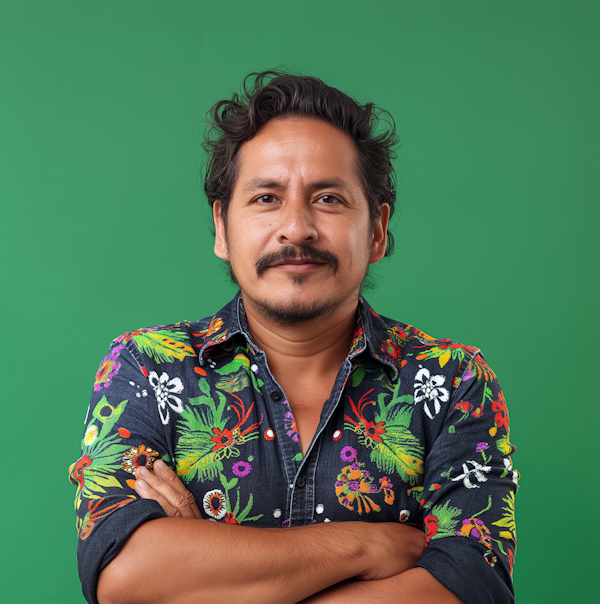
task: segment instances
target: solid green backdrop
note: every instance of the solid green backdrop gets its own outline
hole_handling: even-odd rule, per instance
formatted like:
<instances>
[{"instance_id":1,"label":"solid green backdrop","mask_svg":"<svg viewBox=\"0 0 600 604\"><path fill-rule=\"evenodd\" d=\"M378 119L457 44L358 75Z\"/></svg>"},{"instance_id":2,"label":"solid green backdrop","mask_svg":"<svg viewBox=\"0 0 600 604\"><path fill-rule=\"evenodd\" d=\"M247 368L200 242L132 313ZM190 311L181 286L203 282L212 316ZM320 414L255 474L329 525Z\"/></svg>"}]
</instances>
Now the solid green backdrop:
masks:
<instances>
[{"instance_id":1,"label":"solid green backdrop","mask_svg":"<svg viewBox=\"0 0 600 604\"><path fill-rule=\"evenodd\" d=\"M481 348L502 382L511 411L512 439L519 447L513 461L523 476L516 506L519 540L514 579L518 603L579 603L600 601L598 581L598 319L599 5L597 1L318 1L2 1L1 6L1 108L2 412L1 603L6 604L68 604L82 602L75 564L74 488L67 480L67 466L78 458L84 417L95 372L112 339L128 329L203 317L216 311L235 293L219 261L213 256L208 207L201 188L203 118L212 103L233 93L248 72L282 65L320 78L365 102L371 100L393 113L403 143L397 157L399 209L393 223L398 248L375 272L379 286L367 296L377 311L412 324L436 337L448 337Z\"/></svg>"}]
</instances>

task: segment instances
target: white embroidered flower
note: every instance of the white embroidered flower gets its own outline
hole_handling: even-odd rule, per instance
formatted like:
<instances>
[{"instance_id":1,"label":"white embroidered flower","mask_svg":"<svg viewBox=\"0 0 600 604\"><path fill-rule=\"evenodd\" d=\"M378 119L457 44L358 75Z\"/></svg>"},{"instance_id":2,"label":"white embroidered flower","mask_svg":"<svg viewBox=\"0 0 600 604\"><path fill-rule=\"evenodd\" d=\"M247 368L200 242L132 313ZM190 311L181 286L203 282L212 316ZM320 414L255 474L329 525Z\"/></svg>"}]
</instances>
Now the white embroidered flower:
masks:
<instances>
[{"instance_id":1,"label":"white embroidered flower","mask_svg":"<svg viewBox=\"0 0 600 604\"><path fill-rule=\"evenodd\" d=\"M505 471L508 473L512 473L512 481L517 485L518 485L518 481L520 477L519 472L514 470L513 469L511 461L509 458L505 457L503 460L505 467Z\"/></svg>"},{"instance_id":2,"label":"white embroidered flower","mask_svg":"<svg viewBox=\"0 0 600 604\"><path fill-rule=\"evenodd\" d=\"M475 461L468 461L462 465L463 472L464 473L450 480L455 481L462 480L465 487L470 489L475 488L479 488L479 485L472 483L470 479L473 475L479 482L486 482L487 478L484 473L487 473L491 471L491 466L484 466ZM473 465L473 469L468 469L467 463Z\"/></svg>"},{"instance_id":3,"label":"white embroidered flower","mask_svg":"<svg viewBox=\"0 0 600 604\"><path fill-rule=\"evenodd\" d=\"M431 419L441 411L441 403L449 402L449 394L448 390L442 387L447 379L441 375L436 375L432 376L427 368L422 368L416 373L414 386L415 390L414 397L414 403L418 403L424 400L424 409L427 416ZM430 409L430 404L433 404L433 415Z\"/></svg>"},{"instance_id":4,"label":"white embroidered flower","mask_svg":"<svg viewBox=\"0 0 600 604\"><path fill-rule=\"evenodd\" d=\"M181 393L184 388L181 379L177 377L170 380L168 374L164 371L160 377L152 370L149 374L149 382L154 390L158 404L159 413L161 417L161 421L165 425L169 423L170 415L167 405L173 410L178 413L182 413L183 407L181 399L174 395Z\"/></svg>"},{"instance_id":5,"label":"white embroidered flower","mask_svg":"<svg viewBox=\"0 0 600 604\"><path fill-rule=\"evenodd\" d=\"M203 508L206 514L216 520L222 519L226 513L226 498L223 492L217 489L215 489L206 493L203 498Z\"/></svg>"}]
</instances>

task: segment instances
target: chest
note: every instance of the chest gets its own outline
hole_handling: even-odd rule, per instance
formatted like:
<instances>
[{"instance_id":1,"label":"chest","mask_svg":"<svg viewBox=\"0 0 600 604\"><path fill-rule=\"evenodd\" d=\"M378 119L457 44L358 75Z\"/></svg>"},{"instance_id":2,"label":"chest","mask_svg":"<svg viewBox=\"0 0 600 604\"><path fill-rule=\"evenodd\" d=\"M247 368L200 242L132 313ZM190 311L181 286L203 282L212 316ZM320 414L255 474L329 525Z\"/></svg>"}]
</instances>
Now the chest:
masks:
<instances>
[{"instance_id":1,"label":"chest","mask_svg":"<svg viewBox=\"0 0 600 604\"><path fill-rule=\"evenodd\" d=\"M330 382L302 389L302 381L286 381L285 389L269 372L265 363L255 356L228 375L217 365L214 379L209 375L199 381L200 395L190 398L178 421L171 429L172 455L177 471L207 517L233 523L251 523L257 526L299 525L322 521L364 520L369 521L397 521L402 517L417 518L419 478L423 470L423 449L419 435L410 429L412 405L394 405L394 385L389 383L384 369L374 365L371 371L356 372L348 363Z\"/></svg>"}]
</instances>

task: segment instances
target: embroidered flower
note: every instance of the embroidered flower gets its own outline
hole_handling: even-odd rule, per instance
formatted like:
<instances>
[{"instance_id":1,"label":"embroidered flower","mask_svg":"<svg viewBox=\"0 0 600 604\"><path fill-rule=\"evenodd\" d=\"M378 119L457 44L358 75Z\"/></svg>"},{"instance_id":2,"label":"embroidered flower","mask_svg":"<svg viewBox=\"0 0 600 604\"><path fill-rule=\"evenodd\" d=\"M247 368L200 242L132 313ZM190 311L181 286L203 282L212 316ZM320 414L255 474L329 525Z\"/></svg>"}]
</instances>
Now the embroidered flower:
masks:
<instances>
[{"instance_id":1,"label":"embroidered flower","mask_svg":"<svg viewBox=\"0 0 600 604\"><path fill-rule=\"evenodd\" d=\"M222 448L229 447L233 444L233 431L230 429L224 429L222 430L217 427L213 427L212 430L215 436L211 437L211 441L215 442L215 444L212 448L213 451L216 451Z\"/></svg>"},{"instance_id":2,"label":"embroidered flower","mask_svg":"<svg viewBox=\"0 0 600 604\"><path fill-rule=\"evenodd\" d=\"M225 515L224 519L225 523L239 525L240 523L235 517L232 512L227 512Z\"/></svg>"},{"instance_id":3,"label":"embroidered flower","mask_svg":"<svg viewBox=\"0 0 600 604\"><path fill-rule=\"evenodd\" d=\"M92 460L88 455L82 456L70 470L70 481L74 484L78 484L78 491L82 490L85 487L84 470L92 464Z\"/></svg>"},{"instance_id":4,"label":"embroidered flower","mask_svg":"<svg viewBox=\"0 0 600 604\"><path fill-rule=\"evenodd\" d=\"M495 419L495 425L498 427L504 427L505 430L508 431L508 425L509 417L505 399L503 392L500 392L498 396L498 401L492 401L492 410L496 412Z\"/></svg>"},{"instance_id":5,"label":"embroidered flower","mask_svg":"<svg viewBox=\"0 0 600 604\"><path fill-rule=\"evenodd\" d=\"M117 374L120 368L120 363L116 361L116 360L124 346L122 345L118 345L105 357L101 363L97 373L96 372L94 387L93 386L94 391L99 392L103 386L106 388L110 386L111 379Z\"/></svg>"},{"instance_id":6,"label":"embroidered flower","mask_svg":"<svg viewBox=\"0 0 600 604\"><path fill-rule=\"evenodd\" d=\"M238 461L238 462L234 464L232 470L235 475L239 477L243 477L247 476L250 472L252 468L250 463L242 461Z\"/></svg>"},{"instance_id":7,"label":"embroidered flower","mask_svg":"<svg viewBox=\"0 0 600 604\"><path fill-rule=\"evenodd\" d=\"M472 517L462 521L462 525L460 531L455 532L457 536L463 536L475 540L485 546L486 548L491 549L491 535L490 531L483 522L483 521L478 518Z\"/></svg>"},{"instance_id":8,"label":"embroidered flower","mask_svg":"<svg viewBox=\"0 0 600 604\"><path fill-rule=\"evenodd\" d=\"M424 526L426 530L426 535L425 535L427 544L438 532L438 519L435 515L429 514L423 519Z\"/></svg>"},{"instance_id":9,"label":"embroidered flower","mask_svg":"<svg viewBox=\"0 0 600 604\"><path fill-rule=\"evenodd\" d=\"M98 435L98 429L96 425L92 423L87 429L85 433L84 440L85 446L90 446L96 439Z\"/></svg>"},{"instance_id":10,"label":"embroidered flower","mask_svg":"<svg viewBox=\"0 0 600 604\"><path fill-rule=\"evenodd\" d=\"M509 473L513 473L511 477L513 482L518 486L518 481L520 477L519 472L513 469L512 464L510 458L506 457L503 460L505 469L501 477L505 476Z\"/></svg>"},{"instance_id":11,"label":"embroidered flower","mask_svg":"<svg viewBox=\"0 0 600 604\"><path fill-rule=\"evenodd\" d=\"M489 447L488 443L484 442L479 442L476 448L476 452L481 452L487 450Z\"/></svg>"},{"instance_id":12,"label":"embroidered flower","mask_svg":"<svg viewBox=\"0 0 600 604\"><path fill-rule=\"evenodd\" d=\"M475 488L479 488L479 485L471 483L471 477L473 476L480 482L485 482L488 480L484 473L488 473L492 470L490 466L484 466L475 461L468 461L462 464L463 473L456 477L450 480L455 481L462 480L465 487L470 489ZM470 470L466 464L470 464L473 466Z\"/></svg>"},{"instance_id":13,"label":"embroidered flower","mask_svg":"<svg viewBox=\"0 0 600 604\"><path fill-rule=\"evenodd\" d=\"M158 402L158 408L162 423L165 425L169 424L170 414L167 405L175 412L180 413L183 411L183 405L181 399L174 394L179 394L185 389L181 380L178 376L170 380L167 373L163 372L160 377L153 370L149 374L149 382L155 392L156 398Z\"/></svg>"},{"instance_id":14,"label":"embroidered flower","mask_svg":"<svg viewBox=\"0 0 600 604\"><path fill-rule=\"evenodd\" d=\"M424 400L424 409L427 416L431 419L441 411L441 403L449 402L449 394L448 390L442 387L447 379L442 375L436 375L432 376L428 370L422 367L416 374L414 386L415 390L414 397L414 403L418 403ZM429 406L433 404L433 414Z\"/></svg>"},{"instance_id":15,"label":"embroidered flower","mask_svg":"<svg viewBox=\"0 0 600 604\"><path fill-rule=\"evenodd\" d=\"M203 508L207 515L218 520L222 519L226 514L226 498L222 491L215 489L205 493L203 500Z\"/></svg>"},{"instance_id":16,"label":"embroidered flower","mask_svg":"<svg viewBox=\"0 0 600 604\"><path fill-rule=\"evenodd\" d=\"M136 469L143 466L150 470L152 467L156 457L158 457L158 452L142 444L136 447L131 447L123 456L123 461L121 465L122 469L130 473L135 474Z\"/></svg>"},{"instance_id":17,"label":"embroidered flower","mask_svg":"<svg viewBox=\"0 0 600 604\"><path fill-rule=\"evenodd\" d=\"M351 461L356 458L357 453L356 449L350 446L346 446L341 450L340 455L341 459L344 461Z\"/></svg>"},{"instance_id":18,"label":"embroidered flower","mask_svg":"<svg viewBox=\"0 0 600 604\"><path fill-rule=\"evenodd\" d=\"M300 442L299 436L298 434L296 421L293 415L290 411L285 412L284 420L285 426L287 433L287 435L291 437L294 442Z\"/></svg>"}]
</instances>

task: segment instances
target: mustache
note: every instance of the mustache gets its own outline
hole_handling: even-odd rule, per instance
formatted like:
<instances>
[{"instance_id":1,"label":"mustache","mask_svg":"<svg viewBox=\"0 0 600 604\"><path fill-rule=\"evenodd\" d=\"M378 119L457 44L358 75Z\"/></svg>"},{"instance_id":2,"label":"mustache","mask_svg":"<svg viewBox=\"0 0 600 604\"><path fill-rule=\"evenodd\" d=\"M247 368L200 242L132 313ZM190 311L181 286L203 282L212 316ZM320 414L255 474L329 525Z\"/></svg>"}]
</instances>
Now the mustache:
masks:
<instances>
[{"instance_id":1,"label":"mustache","mask_svg":"<svg viewBox=\"0 0 600 604\"><path fill-rule=\"evenodd\" d=\"M277 251L266 254L260 258L255 264L255 269L259 277L271 266L275 263L283 262L291 260L297 260L320 261L329 265L332 269L335 275L339 268L339 261L336 255L329 251L323 250L311 245L308 245L297 248L291 245L286 245Z\"/></svg>"}]
</instances>

